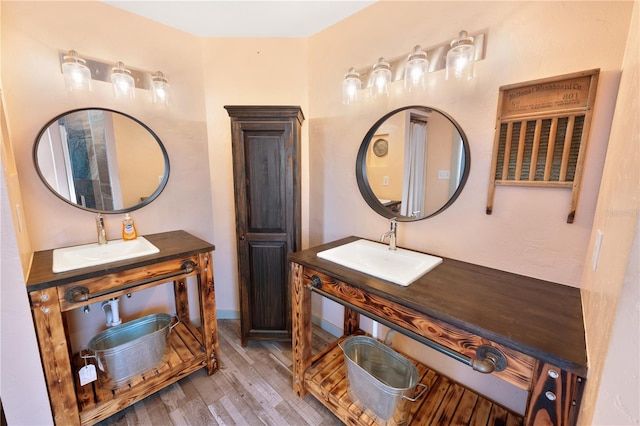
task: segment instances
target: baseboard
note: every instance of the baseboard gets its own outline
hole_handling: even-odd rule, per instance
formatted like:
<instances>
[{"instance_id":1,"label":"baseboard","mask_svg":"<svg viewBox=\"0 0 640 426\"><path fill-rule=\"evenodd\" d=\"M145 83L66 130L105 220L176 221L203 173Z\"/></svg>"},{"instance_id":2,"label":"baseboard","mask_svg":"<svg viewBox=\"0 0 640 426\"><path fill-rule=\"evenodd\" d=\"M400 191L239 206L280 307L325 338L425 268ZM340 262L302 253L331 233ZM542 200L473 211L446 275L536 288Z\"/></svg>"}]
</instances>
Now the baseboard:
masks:
<instances>
[{"instance_id":1,"label":"baseboard","mask_svg":"<svg viewBox=\"0 0 640 426\"><path fill-rule=\"evenodd\" d=\"M336 337L339 337L343 335L343 330L335 325L321 318L312 315L312 323Z\"/></svg>"},{"instance_id":2,"label":"baseboard","mask_svg":"<svg viewBox=\"0 0 640 426\"><path fill-rule=\"evenodd\" d=\"M217 319L240 319L240 313L239 311L231 310L218 310L216 311Z\"/></svg>"},{"instance_id":3,"label":"baseboard","mask_svg":"<svg viewBox=\"0 0 640 426\"><path fill-rule=\"evenodd\" d=\"M327 321L321 318L312 315L312 323L331 334L337 337L341 336L343 333L342 329ZM218 319L240 319L240 312L233 310L217 310L216 313Z\"/></svg>"}]
</instances>

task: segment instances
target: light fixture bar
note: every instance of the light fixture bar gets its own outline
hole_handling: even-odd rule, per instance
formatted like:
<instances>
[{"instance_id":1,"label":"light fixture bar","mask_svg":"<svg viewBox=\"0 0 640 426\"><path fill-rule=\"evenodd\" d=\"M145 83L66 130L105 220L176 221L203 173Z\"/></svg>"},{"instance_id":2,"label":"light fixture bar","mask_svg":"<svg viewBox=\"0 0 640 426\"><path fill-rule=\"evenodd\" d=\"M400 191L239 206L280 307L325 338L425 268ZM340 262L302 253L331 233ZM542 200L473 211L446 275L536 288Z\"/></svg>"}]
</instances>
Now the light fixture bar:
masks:
<instances>
[{"instance_id":1,"label":"light fixture bar","mask_svg":"<svg viewBox=\"0 0 640 426\"><path fill-rule=\"evenodd\" d=\"M105 63L95 60L83 58L91 73L91 79L93 80L111 83L111 73L115 63ZM134 80L135 88L147 90L151 90L152 86L152 72L144 71L131 68L127 65L127 68ZM60 52L60 59L61 67L64 62L64 57L68 55L68 52Z\"/></svg>"},{"instance_id":2,"label":"light fixture bar","mask_svg":"<svg viewBox=\"0 0 640 426\"><path fill-rule=\"evenodd\" d=\"M451 39L427 49L423 49L427 54L429 63L427 72L429 73L446 69L446 55L450 47ZM404 70L407 58L411 51L389 60L384 58L389 63L392 70L391 82L400 81L404 79ZM475 47L475 62L479 61L485 58L485 52L484 45L485 33L480 34L469 34L474 38L473 43ZM360 76L363 83L363 87L370 87L369 79L372 73L372 68L369 64L369 66L355 70Z\"/></svg>"}]
</instances>

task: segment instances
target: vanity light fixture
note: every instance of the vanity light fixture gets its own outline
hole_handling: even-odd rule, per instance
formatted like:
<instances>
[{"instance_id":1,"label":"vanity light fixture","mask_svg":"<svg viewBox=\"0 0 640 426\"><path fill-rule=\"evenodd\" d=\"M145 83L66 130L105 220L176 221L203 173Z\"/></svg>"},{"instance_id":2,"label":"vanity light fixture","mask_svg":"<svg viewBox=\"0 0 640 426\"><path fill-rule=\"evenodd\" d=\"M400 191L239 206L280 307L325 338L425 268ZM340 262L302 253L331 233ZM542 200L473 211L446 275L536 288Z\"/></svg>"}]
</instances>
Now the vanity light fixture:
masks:
<instances>
[{"instance_id":1,"label":"vanity light fixture","mask_svg":"<svg viewBox=\"0 0 640 426\"><path fill-rule=\"evenodd\" d=\"M152 102L159 104L169 105L170 99L170 87L168 83L168 80L160 70L152 76L151 81Z\"/></svg>"},{"instance_id":2,"label":"vanity light fixture","mask_svg":"<svg viewBox=\"0 0 640 426\"><path fill-rule=\"evenodd\" d=\"M369 85L371 95L374 99L380 96L389 96L388 85L391 81L392 77L392 71L389 62L385 61L383 57L380 57L377 63L373 65L373 69L370 80Z\"/></svg>"},{"instance_id":3,"label":"vanity light fixture","mask_svg":"<svg viewBox=\"0 0 640 426\"><path fill-rule=\"evenodd\" d=\"M417 44L411 52L388 60L381 58L373 67L359 68L350 68L343 80L342 91L344 104L351 104L357 101L360 96L358 92L362 86L368 90L370 96L374 98L383 95L389 96L388 85L399 80L403 80L405 91L411 91L419 88L426 89L427 74L446 69L445 78L462 80L474 78L474 63L483 59L485 54L485 34L477 33L470 36L467 31L461 31L455 41L448 40L424 49ZM360 87L357 80L362 82Z\"/></svg>"},{"instance_id":4,"label":"vanity light fixture","mask_svg":"<svg viewBox=\"0 0 640 426\"><path fill-rule=\"evenodd\" d=\"M474 75L475 47L473 43L474 38L469 36L467 31L462 30L457 38L450 42L451 49L448 52L446 58L446 80L452 79L469 80L473 79Z\"/></svg>"},{"instance_id":5,"label":"vanity light fixture","mask_svg":"<svg viewBox=\"0 0 640 426\"><path fill-rule=\"evenodd\" d=\"M123 62L118 62L112 70L111 76L111 80L115 97L119 99L133 99L135 96L135 81L131 75L131 71L126 68Z\"/></svg>"},{"instance_id":6,"label":"vanity light fixture","mask_svg":"<svg viewBox=\"0 0 640 426\"><path fill-rule=\"evenodd\" d=\"M75 50L70 50L67 55L63 55L62 70L66 87L70 91L85 90L92 91L91 82L91 72L84 59L80 58L78 54Z\"/></svg>"},{"instance_id":7,"label":"vanity light fixture","mask_svg":"<svg viewBox=\"0 0 640 426\"><path fill-rule=\"evenodd\" d=\"M362 83L360 79L359 73L355 71L355 70L352 66L348 71L344 78L342 85L343 104L347 105L356 102L358 98L358 92L362 87Z\"/></svg>"},{"instance_id":8,"label":"vanity light fixture","mask_svg":"<svg viewBox=\"0 0 640 426\"><path fill-rule=\"evenodd\" d=\"M58 52L65 84L69 91L92 90L92 80L111 83L115 98L134 99L136 89L151 91L151 99L153 103L169 105L171 99L170 86L165 75L160 70L154 73L138 69L126 67L123 62L118 62L114 67L112 62L90 59L82 59L74 49L67 52Z\"/></svg>"},{"instance_id":9,"label":"vanity light fixture","mask_svg":"<svg viewBox=\"0 0 640 426\"><path fill-rule=\"evenodd\" d=\"M425 85L425 76L428 70L428 61L426 52L423 51L419 45L416 45L412 53L408 55L404 72L404 86L405 90L410 91L414 88L420 88L424 89Z\"/></svg>"}]
</instances>

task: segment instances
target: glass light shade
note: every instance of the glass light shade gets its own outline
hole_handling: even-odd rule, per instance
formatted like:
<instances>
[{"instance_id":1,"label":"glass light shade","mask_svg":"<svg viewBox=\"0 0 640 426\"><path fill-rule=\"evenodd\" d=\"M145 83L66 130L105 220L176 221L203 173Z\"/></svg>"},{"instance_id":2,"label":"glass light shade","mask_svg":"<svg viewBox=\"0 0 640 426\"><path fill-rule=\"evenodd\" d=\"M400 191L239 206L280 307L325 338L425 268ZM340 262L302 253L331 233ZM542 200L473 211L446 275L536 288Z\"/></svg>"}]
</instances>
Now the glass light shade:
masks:
<instances>
[{"instance_id":1,"label":"glass light shade","mask_svg":"<svg viewBox=\"0 0 640 426\"><path fill-rule=\"evenodd\" d=\"M461 31L458 38L451 42L451 48L447 54L446 59L446 80L454 79L471 80L474 76L475 48L473 41L473 37L468 36L467 31Z\"/></svg>"},{"instance_id":2,"label":"glass light shade","mask_svg":"<svg viewBox=\"0 0 640 426\"><path fill-rule=\"evenodd\" d=\"M358 91L361 90L362 84L358 74L354 68L350 68L344 78L342 85L342 96L343 104L347 105L356 102L358 98Z\"/></svg>"},{"instance_id":3,"label":"glass light shade","mask_svg":"<svg viewBox=\"0 0 640 426\"><path fill-rule=\"evenodd\" d=\"M152 94L152 102L160 104L169 105L170 99L170 87L167 78L165 78L162 72L158 71L157 73L152 76L151 88Z\"/></svg>"},{"instance_id":4,"label":"glass light shade","mask_svg":"<svg viewBox=\"0 0 640 426\"><path fill-rule=\"evenodd\" d=\"M135 96L135 82L129 70L125 68L124 64L122 62L118 62L116 66L112 69L111 80L115 97L119 99L133 99Z\"/></svg>"},{"instance_id":5,"label":"glass light shade","mask_svg":"<svg viewBox=\"0 0 640 426\"><path fill-rule=\"evenodd\" d=\"M390 64L383 59L385 58L380 58L378 62L373 66L373 70L370 79L370 85L371 93L374 98L381 96L388 96L388 85L391 81L392 75Z\"/></svg>"},{"instance_id":6,"label":"glass light shade","mask_svg":"<svg viewBox=\"0 0 640 426\"><path fill-rule=\"evenodd\" d=\"M428 68L428 61L426 52L422 51L420 46L416 45L413 52L408 57L405 65L404 78L404 89L410 91L414 88L425 88L425 78Z\"/></svg>"},{"instance_id":7,"label":"glass light shade","mask_svg":"<svg viewBox=\"0 0 640 426\"><path fill-rule=\"evenodd\" d=\"M80 58L79 57L77 51L71 50L64 56L62 66L62 72L64 77L65 85L68 91L92 90L91 81L91 74L89 69L86 65L86 61Z\"/></svg>"}]
</instances>

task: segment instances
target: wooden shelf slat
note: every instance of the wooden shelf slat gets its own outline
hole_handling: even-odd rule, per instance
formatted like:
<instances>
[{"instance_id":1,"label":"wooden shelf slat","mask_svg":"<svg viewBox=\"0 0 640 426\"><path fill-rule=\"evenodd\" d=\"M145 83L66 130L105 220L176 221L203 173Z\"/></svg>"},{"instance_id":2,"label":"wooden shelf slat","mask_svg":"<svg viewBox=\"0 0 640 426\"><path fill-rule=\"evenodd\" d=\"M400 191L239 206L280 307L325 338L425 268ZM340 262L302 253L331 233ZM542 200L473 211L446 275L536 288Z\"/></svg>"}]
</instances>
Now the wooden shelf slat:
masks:
<instances>
[{"instance_id":1,"label":"wooden shelf slat","mask_svg":"<svg viewBox=\"0 0 640 426\"><path fill-rule=\"evenodd\" d=\"M496 424L515 425L523 425L523 417L480 395L419 362L410 359L417 367L421 383L427 385L428 389L422 397L415 402L404 400L400 402L405 406L399 408L391 419L387 421L377 418L371 410L354 403L349 394L347 371L342 351L336 342L333 347L311 365L304 374L305 388L331 411L343 422L352 425L369 425L392 426L404 423L414 425L492 425ZM421 390L417 387L416 392Z\"/></svg>"}]
</instances>

